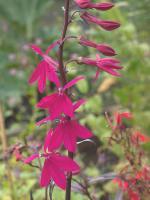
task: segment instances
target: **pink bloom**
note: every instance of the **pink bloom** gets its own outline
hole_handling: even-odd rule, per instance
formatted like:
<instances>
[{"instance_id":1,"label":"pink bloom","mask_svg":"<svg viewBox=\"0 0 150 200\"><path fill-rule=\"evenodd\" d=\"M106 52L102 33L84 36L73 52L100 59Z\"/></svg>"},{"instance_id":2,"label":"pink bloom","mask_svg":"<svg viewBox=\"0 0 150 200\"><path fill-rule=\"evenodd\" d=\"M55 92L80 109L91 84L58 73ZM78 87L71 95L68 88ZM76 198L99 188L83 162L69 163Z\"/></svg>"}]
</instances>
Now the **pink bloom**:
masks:
<instances>
[{"instance_id":1,"label":"pink bloom","mask_svg":"<svg viewBox=\"0 0 150 200\"><path fill-rule=\"evenodd\" d=\"M62 118L57 126L54 131L50 130L47 136L46 141L46 149L48 148L49 151L55 149L56 149L63 143L66 149L71 152L75 152L76 148L76 144L77 138L79 138L86 139L92 137L92 133L85 127L81 125L76 121L78 120L72 119L68 119L67 117L63 117L65 118Z\"/></svg>"},{"instance_id":2,"label":"pink bloom","mask_svg":"<svg viewBox=\"0 0 150 200\"><path fill-rule=\"evenodd\" d=\"M135 142L144 142L145 143L150 141L150 138L147 136L143 134L138 131L136 131L132 136L132 140L133 144Z\"/></svg>"},{"instance_id":3,"label":"pink bloom","mask_svg":"<svg viewBox=\"0 0 150 200\"><path fill-rule=\"evenodd\" d=\"M93 9L93 8L103 11L111 9L114 5L111 3L106 2L104 3L91 3L91 0L75 0L75 1L80 8L85 9Z\"/></svg>"},{"instance_id":4,"label":"pink bloom","mask_svg":"<svg viewBox=\"0 0 150 200\"><path fill-rule=\"evenodd\" d=\"M86 21L88 21L94 23L98 25L102 28L108 31L110 31L116 29L120 27L120 24L117 22L112 21L108 20L105 20L99 19L87 12L83 12L81 15L82 16L80 17Z\"/></svg>"},{"instance_id":5,"label":"pink bloom","mask_svg":"<svg viewBox=\"0 0 150 200\"><path fill-rule=\"evenodd\" d=\"M51 151L56 149L63 143L66 149L70 151L70 152L74 152L76 149L76 144L77 138L87 139L88 138L92 137L92 133L85 127L81 125L77 122L77 120L69 118L67 116L61 118L59 123L55 129L54 132L51 128L49 131L45 139L44 146L44 148L45 152L48 148L48 151ZM85 100L81 99L73 105L73 108L74 112L83 104L85 103ZM44 122L46 122L50 120L50 117L48 117L44 119L37 123L39 125Z\"/></svg>"},{"instance_id":6,"label":"pink bloom","mask_svg":"<svg viewBox=\"0 0 150 200\"><path fill-rule=\"evenodd\" d=\"M86 102L84 99L80 99L80 100L73 104L73 111L77 110L78 108ZM47 117L46 117L43 119L37 122L36 125L40 126L41 124L46 123L49 121L51 121L51 117L49 116Z\"/></svg>"},{"instance_id":7,"label":"pink bloom","mask_svg":"<svg viewBox=\"0 0 150 200\"><path fill-rule=\"evenodd\" d=\"M84 46L87 46L95 48L103 54L107 56L112 56L116 55L116 53L114 49L108 45L106 44L97 44L84 38L82 35L79 40L79 43Z\"/></svg>"},{"instance_id":8,"label":"pink bloom","mask_svg":"<svg viewBox=\"0 0 150 200\"><path fill-rule=\"evenodd\" d=\"M37 45L31 45L32 50L36 53L40 55L43 59L37 66L35 70L33 72L29 79L29 83L32 84L36 81L38 81L38 88L41 93L43 92L46 86L46 79L55 83L58 88L60 85L60 84L56 71L57 70L56 66L58 66L58 63L52 59L52 58L48 56L48 54L58 43L58 41L57 41L50 45L46 51L45 55Z\"/></svg>"},{"instance_id":9,"label":"pink bloom","mask_svg":"<svg viewBox=\"0 0 150 200\"><path fill-rule=\"evenodd\" d=\"M70 88L71 87L75 84L80 80L86 78L83 76L79 76L74 79L66 84L63 88L58 88L58 92L52 94L41 99L39 103L38 102L37 107L45 109L48 109L50 116L51 120L53 120L58 117L59 117L59 115L63 113L64 114L70 117L73 117L73 105L69 97L65 93L66 89Z\"/></svg>"},{"instance_id":10,"label":"pink bloom","mask_svg":"<svg viewBox=\"0 0 150 200\"><path fill-rule=\"evenodd\" d=\"M78 62L83 64L92 65L90 66L95 66L97 67L96 78L97 79L101 71L104 71L114 76L121 76L121 74L117 72L117 70L121 70L123 67L119 65L119 60L112 58L100 58L97 54L97 56L96 60L94 60L90 58L84 58L83 56L81 59L80 57Z\"/></svg>"},{"instance_id":11,"label":"pink bloom","mask_svg":"<svg viewBox=\"0 0 150 200\"><path fill-rule=\"evenodd\" d=\"M42 157L45 158L44 164L41 175L40 182L41 187L47 187L50 183L50 181L54 181L57 186L64 190L66 189L66 178L65 173L67 172L78 173L80 169L76 162L75 162L71 159L65 156L63 156L57 153L52 152L48 153L45 152L45 153L41 155L37 154L32 155L23 161L26 163L30 163L35 159Z\"/></svg>"}]
</instances>

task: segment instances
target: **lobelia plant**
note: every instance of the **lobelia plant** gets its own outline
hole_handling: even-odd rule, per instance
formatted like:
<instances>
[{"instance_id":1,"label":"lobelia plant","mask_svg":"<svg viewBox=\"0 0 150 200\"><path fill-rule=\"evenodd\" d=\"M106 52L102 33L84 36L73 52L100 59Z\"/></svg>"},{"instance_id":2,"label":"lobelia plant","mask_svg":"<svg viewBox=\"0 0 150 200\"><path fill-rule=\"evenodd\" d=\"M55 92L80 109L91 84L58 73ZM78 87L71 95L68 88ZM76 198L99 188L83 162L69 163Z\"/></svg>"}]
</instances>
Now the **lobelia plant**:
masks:
<instances>
[{"instance_id":1,"label":"lobelia plant","mask_svg":"<svg viewBox=\"0 0 150 200\"><path fill-rule=\"evenodd\" d=\"M37 105L37 107L48 110L49 116L37 123L39 125L48 121L60 121L52 128L51 128L45 138L44 147L44 152L41 154L34 154L23 161L26 163L31 163L35 159L45 158L45 159L41 174L40 185L46 187L54 181L55 184L62 189L66 190L66 200L70 200L71 196L71 188L72 174L79 172L80 168L73 158L76 150L77 138L87 139L92 137L91 131L79 123L75 118L76 113L74 112L85 103L85 100L81 99L74 103L71 101L71 87L81 80L86 78L83 76L79 76L68 82L67 79L67 72L63 57L64 51L64 45L68 38L70 39L72 36L68 37L67 34L68 26L73 22L73 18L76 13L76 9L70 16L70 4L71 0L65 0L64 13L64 24L61 37L47 48L45 53L37 46L32 44L31 47L34 52L42 57L42 59L33 72L28 83L33 84L36 80L38 83L38 88L40 93L44 92L46 85L46 80L53 82L56 86L57 91L49 96L43 97ZM102 28L108 31L112 31L121 25L117 22L99 19L84 10L85 9L94 9L104 11L111 9L114 5L111 3L93 3L88 0L74 0L75 7L78 7L81 19L98 25ZM122 69L117 59L111 58L101 58L97 54L96 59L88 58L76 58L74 61L79 64L85 64L97 67L96 77L97 79L101 71L105 71L110 74L116 76L120 76L120 74L116 71ZM107 56L112 56L116 55L115 49L106 44L97 44L88 40L82 36L78 37L73 37L76 38L80 45L96 48L98 51ZM52 51L55 46L58 46L58 61L48 55ZM58 152L60 147L63 143L68 152L68 157L62 155Z\"/></svg>"},{"instance_id":2,"label":"lobelia plant","mask_svg":"<svg viewBox=\"0 0 150 200\"><path fill-rule=\"evenodd\" d=\"M86 102L83 98L80 99L74 102L74 100L71 89L77 82L86 78L85 76L81 75L68 82L67 74L68 74L65 63L75 62L80 65L85 64L96 68L95 80L99 77L100 73L106 72L114 76L122 76L118 71L123 68L120 64L119 60L111 57L107 58L102 58L97 54L95 59L87 57L78 57L64 62L64 45L67 41L69 39L73 38L81 45L94 48L100 53L106 56L115 56L116 54L115 50L107 44L103 43L96 44L95 42L87 39L83 36L68 36L68 27L73 21L75 14L79 12L80 18L87 22L92 23L107 31L111 31L120 27L120 23L112 21L100 19L94 16L88 11L85 10L95 9L101 11L106 11L113 8L114 4L108 2L102 3L94 3L90 0L65 0L64 13L64 23L61 37L49 46L44 54L39 47L34 44L30 45L33 51L42 57L42 59L33 72L29 79L30 84L37 82L39 92L43 93L46 87L46 82L49 81L54 83L56 87L56 92L44 97L37 103L37 108L48 110L48 116L37 123L38 126L49 121L52 121L52 126L45 137L43 147L43 151L37 152L25 159L21 156L20 149L23 147L14 146L14 153L17 159L33 166L32 161L38 159L39 163L39 167L41 171L40 185L47 188L50 184L52 188L54 184L66 191L66 200L71 200L71 188L72 176L80 172L80 166L74 161L74 156L76 152L78 138L85 140L87 140L93 136L92 132L78 122L76 115L77 115L76 110ZM117 113L115 116L115 125L111 123L111 121L107 115L106 116L108 123L112 130L112 135L110 138L110 144L113 140L118 142L118 137L122 136L127 143L127 138L124 138L123 131L126 130L122 121L124 118L128 119L132 118L131 114L127 112L123 113ZM137 195L135 191L130 188L126 179L123 180L119 177L124 177L122 174L115 179L121 188L128 188L128 192L131 199L136 200L135 195ZM138 145L139 141L144 141L149 139L138 132L134 134L130 134L130 142L136 146ZM96 197L90 195L88 191L88 186L91 182L84 182L84 184L80 184L81 189L83 185L83 193L90 199L96 199ZM141 171L136 168L137 177L144 177L149 168L145 167ZM57 46L58 48L58 59L56 60L48 54ZM58 149L63 145L68 152L68 156L61 155ZM131 152L126 152L127 149L125 148L126 157L131 165ZM74 7L73 14L70 7L70 2L74 3ZM44 159L44 164L42 167L41 164L40 159ZM32 148L29 145L28 148ZM45 198L47 200L47 194Z\"/></svg>"}]
</instances>

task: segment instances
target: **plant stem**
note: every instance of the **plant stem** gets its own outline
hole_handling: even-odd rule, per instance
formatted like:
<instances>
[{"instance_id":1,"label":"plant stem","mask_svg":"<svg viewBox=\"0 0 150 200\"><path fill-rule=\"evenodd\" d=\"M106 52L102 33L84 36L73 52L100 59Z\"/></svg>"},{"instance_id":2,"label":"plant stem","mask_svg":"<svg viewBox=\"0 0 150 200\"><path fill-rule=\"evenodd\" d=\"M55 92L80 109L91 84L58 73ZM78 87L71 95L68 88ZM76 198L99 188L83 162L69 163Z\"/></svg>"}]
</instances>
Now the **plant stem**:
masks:
<instances>
[{"instance_id":1,"label":"plant stem","mask_svg":"<svg viewBox=\"0 0 150 200\"><path fill-rule=\"evenodd\" d=\"M7 148L7 138L5 130L4 120L3 111L2 106L3 108L2 103L0 100L0 137L2 144L3 155L4 153L5 155Z\"/></svg>"},{"instance_id":2,"label":"plant stem","mask_svg":"<svg viewBox=\"0 0 150 200\"><path fill-rule=\"evenodd\" d=\"M48 187L46 187L45 190L45 200L48 200Z\"/></svg>"},{"instance_id":3,"label":"plant stem","mask_svg":"<svg viewBox=\"0 0 150 200\"><path fill-rule=\"evenodd\" d=\"M5 122L3 112L3 105L1 101L0 102L0 137L2 144L2 148L3 152L4 162L6 166L6 170L5 168L7 174L9 187L10 189L11 195L11 199L14 200L16 199L16 197L14 189L12 174L11 169L8 158L7 159L6 153L8 145L6 132L5 127Z\"/></svg>"},{"instance_id":4,"label":"plant stem","mask_svg":"<svg viewBox=\"0 0 150 200\"><path fill-rule=\"evenodd\" d=\"M63 52L65 39L67 31L67 30L69 23L69 10L70 0L65 0L65 4L64 19L64 24L62 34L62 42L59 48L58 57L59 55L59 69L61 78L62 88L67 82L66 73L63 60ZM68 200L72 199L71 198L71 188L72 174L70 171L67 175L67 180L66 195L65 199ZM73 158L73 153L69 152L68 153L68 158L69 156L72 160Z\"/></svg>"},{"instance_id":5,"label":"plant stem","mask_svg":"<svg viewBox=\"0 0 150 200\"><path fill-rule=\"evenodd\" d=\"M67 178L67 182L66 191L66 195L65 200L70 200L71 198L71 184L72 178L72 174L73 173L69 172ZM72 160L73 158L73 153L72 152L68 152L68 158L69 156Z\"/></svg>"},{"instance_id":6,"label":"plant stem","mask_svg":"<svg viewBox=\"0 0 150 200\"><path fill-rule=\"evenodd\" d=\"M64 42L62 42L61 46L60 44L58 55L59 53L59 69L62 83L62 87L63 86L67 83L66 74L63 61L63 56ZM66 35L69 22L69 8L70 0L66 0L65 2L65 6L64 19L64 25L62 35L62 41L64 41Z\"/></svg>"}]
</instances>

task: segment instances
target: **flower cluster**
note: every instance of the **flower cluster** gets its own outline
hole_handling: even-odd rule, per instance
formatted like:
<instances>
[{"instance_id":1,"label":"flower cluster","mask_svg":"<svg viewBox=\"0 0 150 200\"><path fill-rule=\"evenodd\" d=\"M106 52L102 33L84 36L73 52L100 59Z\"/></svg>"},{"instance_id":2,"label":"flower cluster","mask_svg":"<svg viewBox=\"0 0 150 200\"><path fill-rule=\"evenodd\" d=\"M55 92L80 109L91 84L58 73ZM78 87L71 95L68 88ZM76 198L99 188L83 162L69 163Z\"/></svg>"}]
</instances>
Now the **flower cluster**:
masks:
<instances>
[{"instance_id":1,"label":"flower cluster","mask_svg":"<svg viewBox=\"0 0 150 200\"><path fill-rule=\"evenodd\" d=\"M118 112L114 114L113 121L106 115L108 123L112 130L112 134L110 140L110 141L114 141L115 143L120 144L124 151L125 157L128 163L127 164L121 171L118 177L114 179L114 180L123 191L128 193L128 195L129 199L134 200L140 200L142 196L147 197L150 191L150 184L149 186L150 178L150 167L146 164L144 163L143 158L144 154L140 144L142 144L150 141L150 138L141 132L128 127L125 125L124 120L130 120L133 118L132 114L128 112L125 112L119 113Z\"/></svg>"},{"instance_id":2,"label":"flower cluster","mask_svg":"<svg viewBox=\"0 0 150 200\"><path fill-rule=\"evenodd\" d=\"M132 200L140 200L141 192L142 190L142 196L145 197L149 196L150 190L150 166L146 165L147 166L143 166L143 168L141 170L134 172L134 175L129 175L124 178L122 175L122 178L115 178L113 181L118 184L118 185L123 191L128 193L128 197Z\"/></svg>"},{"instance_id":3,"label":"flower cluster","mask_svg":"<svg viewBox=\"0 0 150 200\"><path fill-rule=\"evenodd\" d=\"M53 180L56 185L63 189L66 189L66 173L78 173L80 169L79 165L71 158L61 155L57 150L63 145L68 152L75 153L77 148L77 138L86 139L93 137L91 131L79 123L76 117L76 110L85 103L86 100L80 99L75 102L71 99L71 88L79 81L85 79L85 77L81 75L68 82L66 77L67 73L63 63L63 50L62 46L67 39L66 35L67 27L72 20L67 18L69 18L68 8L65 8L65 16L64 31L61 38L57 40L48 47L45 53L37 46L33 44L31 46L32 50L42 58L42 59L33 72L29 79L29 83L32 84L37 81L38 85L38 89L40 93L43 93L46 87L47 80L52 82L56 85L56 90L55 92L44 97L37 103L37 108L48 110L48 116L37 123L38 126L49 121L53 121L52 126L49 130L45 138L42 153L35 153L23 161L26 163L30 163L36 159L44 159L44 164L41 175L40 184L42 186L48 186ZM75 0L75 5L80 7L80 17L84 20L95 24L108 31L112 31L121 25L117 22L106 20L98 19L90 13L82 9L94 9L104 11L111 9L114 5L111 3L93 3L89 0ZM77 58L76 60L78 64L84 64L96 67L96 79L99 75L103 70L104 71L114 76L121 76L118 71L122 69L119 60L112 58L101 58L97 53L96 59L88 58ZM90 41L82 36L76 37L80 45L91 47L96 49L100 53L106 56L115 56L116 54L115 50L109 45L104 43L100 44ZM55 47L59 47L58 54L58 61L48 55Z\"/></svg>"},{"instance_id":4,"label":"flower cluster","mask_svg":"<svg viewBox=\"0 0 150 200\"><path fill-rule=\"evenodd\" d=\"M77 63L82 64L93 66L97 68L97 71L95 76L96 80L99 76L100 72L104 71L114 76L121 76L121 74L117 71L120 70L123 68L120 64L120 62L118 59L112 58L101 58L97 53L96 58L97 59L93 59L88 57L80 57L77 59L76 60ZM114 21L108 20L104 20L100 19L95 16L94 17L91 13L84 10L83 11L81 10L80 18L84 20L84 21L93 23L100 26L103 29L109 31L111 31L120 27L120 23ZM94 48L100 53L106 56L114 56L117 54L115 50L109 45L105 43L98 43L98 44L85 38L84 36L79 36L81 37L78 37L79 44L83 46L86 46ZM80 8L83 9L95 9L99 10L104 11L111 9L114 5L111 3L105 2L107 3L93 3L89 0L75 0L75 1Z\"/></svg>"}]
</instances>

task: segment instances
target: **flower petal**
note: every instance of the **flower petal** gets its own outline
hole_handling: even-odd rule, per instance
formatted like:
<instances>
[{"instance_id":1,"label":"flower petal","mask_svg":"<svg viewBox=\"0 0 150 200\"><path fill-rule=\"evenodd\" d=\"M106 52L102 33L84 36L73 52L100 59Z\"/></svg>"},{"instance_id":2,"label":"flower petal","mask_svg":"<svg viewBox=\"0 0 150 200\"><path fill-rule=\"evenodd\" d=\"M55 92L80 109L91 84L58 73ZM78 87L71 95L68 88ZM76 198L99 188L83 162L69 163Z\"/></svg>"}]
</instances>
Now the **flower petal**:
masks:
<instances>
[{"instance_id":1,"label":"flower petal","mask_svg":"<svg viewBox=\"0 0 150 200\"><path fill-rule=\"evenodd\" d=\"M34 44L31 44L31 47L33 51L41 56L43 56L43 52L42 52L41 48Z\"/></svg>"},{"instance_id":2,"label":"flower petal","mask_svg":"<svg viewBox=\"0 0 150 200\"><path fill-rule=\"evenodd\" d=\"M54 93L48 96L43 97L37 104L37 107L45 109L45 108L52 107L50 106L54 103L52 102L55 102L55 99L57 99L58 94L56 93Z\"/></svg>"},{"instance_id":3,"label":"flower petal","mask_svg":"<svg viewBox=\"0 0 150 200\"><path fill-rule=\"evenodd\" d=\"M49 106L49 112L51 116L51 118L49 119L53 120L60 116L60 114L64 112L64 102L63 104L64 100L63 96L57 95L57 96L54 100L51 106Z\"/></svg>"},{"instance_id":4,"label":"flower petal","mask_svg":"<svg viewBox=\"0 0 150 200\"><path fill-rule=\"evenodd\" d=\"M57 73L55 71L54 67L50 65L47 63L46 68L46 76L49 81L51 81L56 84L57 87L60 87L60 82L58 78Z\"/></svg>"},{"instance_id":5,"label":"flower petal","mask_svg":"<svg viewBox=\"0 0 150 200\"><path fill-rule=\"evenodd\" d=\"M50 121L50 116L46 117L36 123L37 126L39 126L44 123L48 123L46 122Z\"/></svg>"},{"instance_id":6,"label":"flower petal","mask_svg":"<svg viewBox=\"0 0 150 200\"><path fill-rule=\"evenodd\" d=\"M80 100L74 103L73 106L73 110L75 111L76 110L81 106L86 103L86 100L84 99L80 99Z\"/></svg>"},{"instance_id":7,"label":"flower petal","mask_svg":"<svg viewBox=\"0 0 150 200\"><path fill-rule=\"evenodd\" d=\"M24 163L29 164L30 163L37 158L41 157L40 156L39 154L34 154L30 156L24 160Z\"/></svg>"},{"instance_id":8,"label":"flower petal","mask_svg":"<svg viewBox=\"0 0 150 200\"><path fill-rule=\"evenodd\" d=\"M34 70L30 77L28 82L30 83L28 84L32 84L37 80L39 80L37 79L41 76L40 75L42 68L42 62L40 62Z\"/></svg>"},{"instance_id":9,"label":"flower petal","mask_svg":"<svg viewBox=\"0 0 150 200\"><path fill-rule=\"evenodd\" d=\"M62 103L62 109L64 113L65 114L71 117L73 117L74 113L73 112L73 105L71 101L68 96L64 94L63 96Z\"/></svg>"},{"instance_id":10,"label":"flower petal","mask_svg":"<svg viewBox=\"0 0 150 200\"><path fill-rule=\"evenodd\" d=\"M85 76L78 76L72 80L65 85L63 89L64 90L65 90L71 87L77 83L79 81L85 79Z\"/></svg>"},{"instance_id":11,"label":"flower petal","mask_svg":"<svg viewBox=\"0 0 150 200\"><path fill-rule=\"evenodd\" d=\"M66 178L64 174L64 173L55 162L55 160L53 160L53 161L49 167L50 167L51 171L51 175L53 180L57 186L64 190L66 189Z\"/></svg>"},{"instance_id":12,"label":"flower petal","mask_svg":"<svg viewBox=\"0 0 150 200\"><path fill-rule=\"evenodd\" d=\"M80 168L78 164L74 161L66 156L63 156L58 154L53 158L55 159L58 166L62 169L68 172L79 172L80 170Z\"/></svg>"},{"instance_id":13,"label":"flower petal","mask_svg":"<svg viewBox=\"0 0 150 200\"><path fill-rule=\"evenodd\" d=\"M72 125L77 133L78 137L82 138L83 139L91 138L93 136L92 132L85 127L79 124L77 121L73 120L72 119L72 123L71 121Z\"/></svg>"},{"instance_id":14,"label":"flower petal","mask_svg":"<svg viewBox=\"0 0 150 200\"><path fill-rule=\"evenodd\" d=\"M54 48L59 44L59 40L57 40L54 42L47 48L46 53L47 54Z\"/></svg>"},{"instance_id":15,"label":"flower petal","mask_svg":"<svg viewBox=\"0 0 150 200\"><path fill-rule=\"evenodd\" d=\"M43 92L46 86L46 72L43 70L41 73L40 77L38 81L38 88L40 93L44 93Z\"/></svg>"},{"instance_id":16,"label":"flower petal","mask_svg":"<svg viewBox=\"0 0 150 200\"><path fill-rule=\"evenodd\" d=\"M41 187L47 187L49 184L52 177L51 172L51 166L50 168L51 164L51 160L49 159L45 159L44 166L43 166L41 175L40 184Z\"/></svg>"},{"instance_id":17,"label":"flower petal","mask_svg":"<svg viewBox=\"0 0 150 200\"><path fill-rule=\"evenodd\" d=\"M64 125L66 126L63 126L63 130L62 128L64 139L64 144L65 148L71 152L75 152L76 150L76 140L77 136L76 131L72 126L70 122L68 122Z\"/></svg>"},{"instance_id":18,"label":"flower petal","mask_svg":"<svg viewBox=\"0 0 150 200\"><path fill-rule=\"evenodd\" d=\"M49 151L52 151L58 148L63 142L63 134L61 126L61 124L57 126L53 133L49 133L49 135L48 139L49 141L48 140L46 144L47 146Z\"/></svg>"},{"instance_id":19,"label":"flower petal","mask_svg":"<svg viewBox=\"0 0 150 200\"><path fill-rule=\"evenodd\" d=\"M53 131L54 130L50 129L47 134L44 140L44 151L46 152L47 149L50 142L51 137L53 133Z\"/></svg>"}]
</instances>

